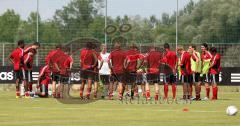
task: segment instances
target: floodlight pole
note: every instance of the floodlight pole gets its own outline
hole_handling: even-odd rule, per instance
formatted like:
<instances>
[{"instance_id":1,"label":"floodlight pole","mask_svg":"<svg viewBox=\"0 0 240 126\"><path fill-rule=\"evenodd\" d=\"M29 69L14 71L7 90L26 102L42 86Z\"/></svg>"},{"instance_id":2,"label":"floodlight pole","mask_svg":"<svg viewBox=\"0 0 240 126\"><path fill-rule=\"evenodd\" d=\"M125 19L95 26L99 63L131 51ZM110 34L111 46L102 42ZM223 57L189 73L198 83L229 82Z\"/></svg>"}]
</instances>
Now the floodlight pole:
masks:
<instances>
[{"instance_id":1,"label":"floodlight pole","mask_svg":"<svg viewBox=\"0 0 240 126\"><path fill-rule=\"evenodd\" d=\"M105 0L105 28L106 30L107 24L107 0ZM107 35L105 30L105 44L106 46L107 44Z\"/></svg>"},{"instance_id":2,"label":"floodlight pole","mask_svg":"<svg viewBox=\"0 0 240 126\"><path fill-rule=\"evenodd\" d=\"M39 42L39 0L37 0L37 15L36 28L36 41ZM36 66L39 66L38 59L39 61L39 53L37 53L36 64Z\"/></svg>"},{"instance_id":3,"label":"floodlight pole","mask_svg":"<svg viewBox=\"0 0 240 126\"><path fill-rule=\"evenodd\" d=\"M176 49L177 51L178 39L178 0L177 0L177 4L176 17Z\"/></svg>"}]
</instances>

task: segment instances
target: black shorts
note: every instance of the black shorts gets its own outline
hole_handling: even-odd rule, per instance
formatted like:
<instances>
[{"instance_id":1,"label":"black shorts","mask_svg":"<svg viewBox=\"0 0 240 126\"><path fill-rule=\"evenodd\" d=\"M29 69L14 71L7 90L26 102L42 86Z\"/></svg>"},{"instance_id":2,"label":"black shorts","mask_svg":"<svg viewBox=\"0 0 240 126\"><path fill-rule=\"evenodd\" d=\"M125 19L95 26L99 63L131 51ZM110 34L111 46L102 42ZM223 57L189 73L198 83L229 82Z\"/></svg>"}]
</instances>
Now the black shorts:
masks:
<instances>
[{"instance_id":1,"label":"black shorts","mask_svg":"<svg viewBox=\"0 0 240 126\"><path fill-rule=\"evenodd\" d=\"M126 72L124 76L124 77L126 84L130 85L135 83L136 81L136 76L137 78L136 72Z\"/></svg>"},{"instance_id":2,"label":"black shorts","mask_svg":"<svg viewBox=\"0 0 240 126\"><path fill-rule=\"evenodd\" d=\"M61 75L56 73L52 73L52 81L55 81L57 83L61 82Z\"/></svg>"},{"instance_id":3,"label":"black shorts","mask_svg":"<svg viewBox=\"0 0 240 126\"><path fill-rule=\"evenodd\" d=\"M180 77L181 83L189 83L190 85L191 81L191 75L181 75L181 79Z\"/></svg>"},{"instance_id":4,"label":"black shorts","mask_svg":"<svg viewBox=\"0 0 240 126\"><path fill-rule=\"evenodd\" d=\"M211 74L211 80L212 84L216 84L219 83L219 74Z\"/></svg>"},{"instance_id":5,"label":"black shorts","mask_svg":"<svg viewBox=\"0 0 240 126\"><path fill-rule=\"evenodd\" d=\"M85 81L89 79L94 79L94 71L89 69L90 70L81 70L80 73L80 77L82 81Z\"/></svg>"},{"instance_id":6,"label":"black shorts","mask_svg":"<svg viewBox=\"0 0 240 126\"><path fill-rule=\"evenodd\" d=\"M60 80L61 82L61 84L71 84L71 77L67 76L61 76Z\"/></svg>"},{"instance_id":7,"label":"black shorts","mask_svg":"<svg viewBox=\"0 0 240 126\"><path fill-rule=\"evenodd\" d=\"M196 83L198 83L200 80L200 73L194 73L192 74L191 75L191 82Z\"/></svg>"},{"instance_id":8,"label":"black shorts","mask_svg":"<svg viewBox=\"0 0 240 126\"><path fill-rule=\"evenodd\" d=\"M100 75L101 83L102 81L103 85L106 85L110 83L110 75Z\"/></svg>"},{"instance_id":9,"label":"black shorts","mask_svg":"<svg viewBox=\"0 0 240 126\"><path fill-rule=\"evenodd\" d=\"M159 83L160 81L160 74L147 74L147 82L150 83Z\"/></svg>"},{"instance_id":10,"label":"black shorts","mask_svg":"<svg viewBox=\"0 0 240 126\"><path fill-rule=\"evenodd\" d=\"M112 74L110 77L110 82L115 83L113 82L118 82L122 83L126 82L124 80L124 74Z\"/></svg>"},{"instance_id":11,"label":"black shorts","mask_svg":"<svg viewBox=\"0 0 240 126\"><path fill-rule=\"evenodd\" d=\"M23 71L21 70L14 70L14 78L16 79L23 80L24 79L23 76Z\"/></svg>"},{"instance_id":12,"label":"black shorts","mask_svg":"<svg viewBox=\"0 0 240 126\"><path fill-rule=\"evenodd\" d=\"M199 78L201 78L201 82L211 83L210 82L210 74L204 74Z\"/></svg>"},{"instance_id":13,"label":"black shorts","mask_svg":"<svg viewBox=\"0 0 240 126\"><path fill-rule=\"evenodd\" d=\"M168 75L164 75L164 82L170 84L176 83L176 75L172 74L166 74Z\"/></svg>"},{"instance_id":14,"label":"black shorts","mask_svg":"<svg viewBox=\"0 0 240 126\"><path fill-rule=\"evenodd\" d=\"M93 80L97 82L99 82L99 73L93 73L94 75Z\"/></svg>"}]
</instances>

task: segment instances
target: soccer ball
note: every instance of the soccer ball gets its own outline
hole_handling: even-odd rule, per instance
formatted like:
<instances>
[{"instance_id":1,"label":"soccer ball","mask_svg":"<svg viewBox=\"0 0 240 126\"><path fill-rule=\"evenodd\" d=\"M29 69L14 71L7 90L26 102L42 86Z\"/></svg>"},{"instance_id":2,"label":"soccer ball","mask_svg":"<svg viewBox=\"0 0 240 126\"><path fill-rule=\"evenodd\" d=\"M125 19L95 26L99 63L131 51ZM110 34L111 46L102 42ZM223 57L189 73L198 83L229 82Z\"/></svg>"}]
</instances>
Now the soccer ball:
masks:
<instances>
[{"instance_id":1,"label":"soccer ball","mask_svg":"<svg viewBox=\"0 0 240 126\"><path fill-rule=\"evenodd\" d=\"M236 106L228 106L226 110L226 114L230 116L233 116L237 114L238 110Z\"/></svg>"}]
</instances>

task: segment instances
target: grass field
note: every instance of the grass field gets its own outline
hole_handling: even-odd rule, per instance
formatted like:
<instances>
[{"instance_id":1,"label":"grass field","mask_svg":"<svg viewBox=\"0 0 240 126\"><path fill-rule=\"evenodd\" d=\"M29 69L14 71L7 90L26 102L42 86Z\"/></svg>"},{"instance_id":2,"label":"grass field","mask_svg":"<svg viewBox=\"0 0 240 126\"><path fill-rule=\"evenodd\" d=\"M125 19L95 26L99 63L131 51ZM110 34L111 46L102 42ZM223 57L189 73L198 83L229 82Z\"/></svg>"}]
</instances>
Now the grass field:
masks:
<instances>
[{"instance_id":1,"label":"grass field","mask_svg":"<svg viewBox=\"0 0 240 126\"><path fill-rule=\"evenodd\" d=\"M240 108L240 96L239 87L220 87L219 100L215 101L202 101L194 102L191 104L123 104L116 100L112 101L104 100L100 100L86 104L64 104L55 99L48 98L22 99L15 99L15 95L13 91L0 91L0 126L10 125L35 126L46 126L50 125L55 126L100 126L109 126L107 125L116 126L155 126L153 125L161 126L218 126L240 126L240 114L233 116L227 116L225 113L226 107L230 105L234 105ZM179 86L178 90L179 98L181 93L181 89ZM190 110L186 112L182 110L186 108Z\"/></svg>"}]
</instances>

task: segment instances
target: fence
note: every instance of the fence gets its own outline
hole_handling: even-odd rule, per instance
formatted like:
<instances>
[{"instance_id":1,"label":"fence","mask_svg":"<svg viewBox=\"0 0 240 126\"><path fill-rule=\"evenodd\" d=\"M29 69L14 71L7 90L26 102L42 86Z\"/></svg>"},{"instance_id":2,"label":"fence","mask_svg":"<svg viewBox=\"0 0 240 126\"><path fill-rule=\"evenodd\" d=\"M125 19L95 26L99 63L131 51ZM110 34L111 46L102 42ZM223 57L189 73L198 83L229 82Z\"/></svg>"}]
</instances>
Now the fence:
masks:
<instances>
[{"instance_id":1,"label":"fence","mask_svg":"<svg viewBox=\"0 0 240 126\"><path fill-rule=\"evenodd\" d=\"M231 44L227 43L223 44L218 43L209 43L210 46L213 46L217 48L222 57L222 59L221 63L222 67L239 67L240 63L240 44ZM3 43L3 41L0 45L0 62L2 66L9 66L11 65L8 59L9 56L12 51L16 48L16 44L10 43ZM46 63L44 61L45 59L46 54L47 55L49 51L55 48L55 45L58 43L41 43L41 46L39 50L38 49L38 54L35 58L34 61L35 65L42 66ZM79 51L76 51L73 56L74 62L74 66L79 66ZM150 45L151 44L139 44L139 50L143 53L145 53ZM176 46L175 43L171 43L173 44L170 44L171 47L174 51ZM163 44L155 44L156 47L163 48ZM110 43L108 46L109 51L113 50L112 49L112 45ZM182 45L187 49L190 44L180 44ZM200 51L200 44L194 44L197 46L197 50ZM72 46L76 46L77 45L69 44ZM81 45L83 45L83 43L78 43Z\"/></svg>"}]
</instances>

